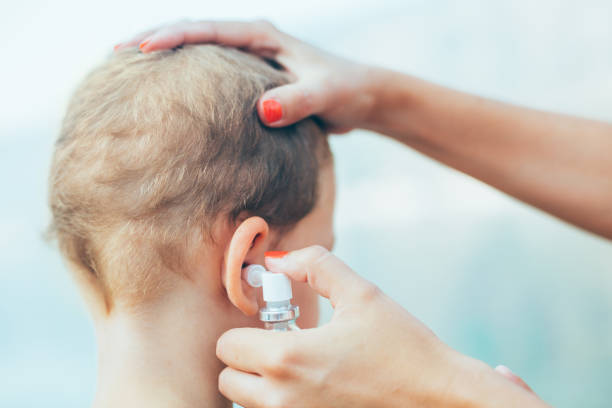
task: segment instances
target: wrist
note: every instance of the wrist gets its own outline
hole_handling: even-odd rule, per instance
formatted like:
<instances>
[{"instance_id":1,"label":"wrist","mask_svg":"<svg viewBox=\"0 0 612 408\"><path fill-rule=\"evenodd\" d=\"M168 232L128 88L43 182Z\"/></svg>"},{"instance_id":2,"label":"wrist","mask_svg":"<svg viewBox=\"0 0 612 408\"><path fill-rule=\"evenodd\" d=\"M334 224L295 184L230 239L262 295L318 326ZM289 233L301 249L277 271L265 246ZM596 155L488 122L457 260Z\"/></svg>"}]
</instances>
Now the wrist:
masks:
<instances>
[{"instance_id":1,"label":"wrist","mask_svg":"<svg viewBox=\"0 0 612 408\"><path fill-rule=\"evenodd\" d=\"M381 127L381 112L388 108L389 100L389 91L388 87L393 85L393 72L384 68L372 66L367 66L364 70L362 85L358 91L360 93L368 96L369 103L367 109L363 114L361 127L370 130L376 130Z\"/></svg>"},{"instance_id":2,"label":"wrist","mask_svg":"<svg viewBox=\"0 0 612 408\"><path fill-rule=\"evenodd\" d=\"M419 103L418 90L420 86L420 81L412 76L386 69L374 67L368 71L368 80L364 91L371 96L372 103L370 109L365 116L365 124L361 127L371 130L402 140L408 135L415 133L414 113Z\"/></svg>"},{"instance_id":3,"label":"wrist","mask_svg":"<svg viewBox=\"0 0 612 408\"><path fill-rule=\"evenodd\" d=\"M376 112L380 103L381 89L387 70L375 66L351 63L343 72L343 80L339 82L340 86L336 92L337 98L334 99L335 109L344 110L344 120L345 124L352 128L357 128L370 129L374 121L376 121Z\"/></svg>"}]
</instances>

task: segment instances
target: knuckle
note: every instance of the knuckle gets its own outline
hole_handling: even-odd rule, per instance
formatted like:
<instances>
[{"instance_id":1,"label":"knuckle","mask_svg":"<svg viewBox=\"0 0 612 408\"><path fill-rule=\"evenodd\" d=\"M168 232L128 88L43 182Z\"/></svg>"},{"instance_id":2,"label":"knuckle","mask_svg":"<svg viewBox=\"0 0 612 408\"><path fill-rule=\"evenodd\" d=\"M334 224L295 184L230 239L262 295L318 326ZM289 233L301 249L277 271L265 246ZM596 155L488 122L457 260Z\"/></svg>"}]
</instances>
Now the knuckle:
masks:
<instances>
[{"instance_id":1,"label":"knuckle","mask_svg":"<svg viewBox=\"0 0 612 408\"><path fill-rule=\"evenodd\" d=\"M328 250L322 246L320 245L314 245L307 248L306 251L308 251L308 257L312 259L317 263L324 259L330 254Z\"/></svg>"},{"instance_id":2,"label":"knuckle","mask_svg":"<svg viewBox=\"0 0 612 408\"><path fill-rule=\"evenodd\" d=\"M382 292L378 286L374 284L369 282L365 282L358 292L358 296L359 300L363 303L367 303L372 302L379 298L381 296Z\"/></svg>"},{"instance_id":3,"label":"knuckle","mask_svg":"<svg viewBox=\"0 0 612 408\"><path fill-rule=\"evenodd\" d=\"M280 45L279 43L278 36L279 31L267 20L256 20L251 23L250 29L252 38L252 42L250 48L263 55L265 54L270 56L274 56L278 50Z\"/></svg>"},{"instance_id":4,"label":"knuckle","mask_svg":"<svg viewBox=\"0 0 612 408\"><path fill-rule=\"evenodd\" d=\"M294 351L289 348L284 348L273 353L270 357L265 368L267 374L274 377L282 378L286 378L292 376L292 370L297 361L296 355Z\"/></svg>"},{"instance_id":5,"label":"knuckle","mask_svg":"<svg viewBox=\"0 0 612 408\"><path fill-rule=\"evenodd\" d=\"M320 266L323 263L331 256L332 256L330 252L324 247L319 245L316 245L309 248L310 253L309 254L312 261L312 265L316 267Z\"/></svg>"}]
</instances>

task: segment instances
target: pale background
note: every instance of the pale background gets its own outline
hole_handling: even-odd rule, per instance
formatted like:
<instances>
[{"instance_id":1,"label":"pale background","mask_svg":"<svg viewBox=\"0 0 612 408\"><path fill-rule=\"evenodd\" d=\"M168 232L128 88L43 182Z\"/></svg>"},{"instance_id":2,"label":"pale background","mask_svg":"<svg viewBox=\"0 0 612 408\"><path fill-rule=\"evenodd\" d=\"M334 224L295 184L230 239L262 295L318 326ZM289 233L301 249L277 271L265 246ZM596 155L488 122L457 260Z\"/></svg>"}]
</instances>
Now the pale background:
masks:
<instances>
[{"instance_id":1,"label":"pale background","mask_svg":"<svg viewBox=\"0 0 612 408\"><path fill-rule=\"evenodd\" d=\"M147 27L182 18L268 18L281 28L327 50L362 61L384 65L458 88L515 103L612 121L612 4L609 0L417 1L214 1L177 0L161 2L105 0L101 1L3 2L0 6L0 246L0 407L83 407L91 403L95 380L95 349L92 325L56 251L40 239L49 217L46 205L46 178L51 150L68 97L80 78L111 51L113 44ZM610 243L577 230L385 139L358 132L332 140L338 172L337 254L430 326L447 344L493 365L504 363L516 371L546 400L558 407L602 407L612 405L612 248Z\"/></svg>"}]
</instances>

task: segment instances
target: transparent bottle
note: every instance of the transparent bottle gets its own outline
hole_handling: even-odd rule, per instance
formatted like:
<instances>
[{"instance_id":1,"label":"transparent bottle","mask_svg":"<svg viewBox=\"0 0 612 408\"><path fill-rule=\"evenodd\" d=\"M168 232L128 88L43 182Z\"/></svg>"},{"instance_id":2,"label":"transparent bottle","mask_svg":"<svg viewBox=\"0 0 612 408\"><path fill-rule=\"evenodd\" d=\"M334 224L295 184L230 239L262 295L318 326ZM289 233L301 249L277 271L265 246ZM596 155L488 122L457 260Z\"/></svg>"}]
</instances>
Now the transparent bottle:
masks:
<instances>
[{"instance_id":1,"label":"transparent bottle","mask_svg":"<svg viewBox=\"0 0 612 408\"><path fill-rule=\"evenodd\" d=\"M264 324L265 329L275 331L295 331L300 330L295 321L299 316L299 307L291 305L289 301L273 302L266 302L266 306L259 311L259 318Z\"/></svg>"},{"instance_id":2,"label":"transparent bottle","mask_svg":"<svg viewBox=\"0 0 612 408\"><path fill-rule=\"evenodd\" d=\"M278 331L293 331L300 330L295 321L299 316L299 307L291 305L292 293L291 283L288 277L280 273L274 273L266 271L264 267L260 265L249 265L244 272L244 279L253 287L263 287L263 297L266 304L259 312L259 317L267 330Z\"/></svg>"}]
</instances>

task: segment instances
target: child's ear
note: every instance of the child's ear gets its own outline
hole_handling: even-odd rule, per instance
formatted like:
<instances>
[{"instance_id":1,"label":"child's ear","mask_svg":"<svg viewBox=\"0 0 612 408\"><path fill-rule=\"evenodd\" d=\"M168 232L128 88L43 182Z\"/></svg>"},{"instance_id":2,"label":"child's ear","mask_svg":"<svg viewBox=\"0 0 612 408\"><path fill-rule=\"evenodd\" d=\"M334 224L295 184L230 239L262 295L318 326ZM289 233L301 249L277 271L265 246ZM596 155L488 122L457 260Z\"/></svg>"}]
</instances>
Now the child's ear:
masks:
<instances>
[{"instance_id":1,"label":"child's ear","mask_svg":"<svg viewBox=\"0 0 612 408\"><path fill-rule=\"evenodd\" d=\"M250 217L242 222L235 231L230 240L224 259L224 268L222 272L222 281L226 289L229 300L246 315L253 315L258 311L257 294L256 289L249 286L247 282L242 279L242 269L245 265L257 263L262 263L264 259L264 254L268 246L269 227L266 221L259 217Z\"/></svg>"}]
</instances>

